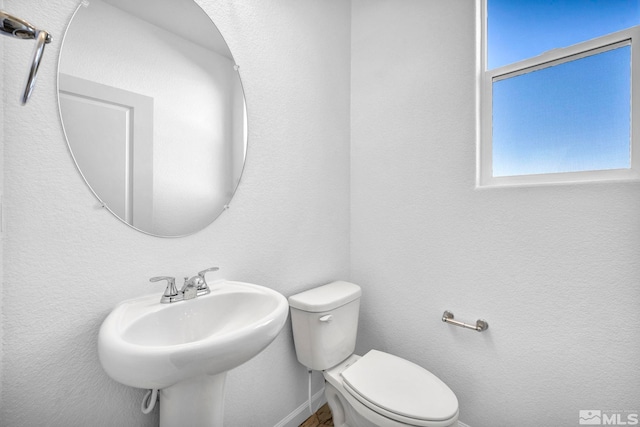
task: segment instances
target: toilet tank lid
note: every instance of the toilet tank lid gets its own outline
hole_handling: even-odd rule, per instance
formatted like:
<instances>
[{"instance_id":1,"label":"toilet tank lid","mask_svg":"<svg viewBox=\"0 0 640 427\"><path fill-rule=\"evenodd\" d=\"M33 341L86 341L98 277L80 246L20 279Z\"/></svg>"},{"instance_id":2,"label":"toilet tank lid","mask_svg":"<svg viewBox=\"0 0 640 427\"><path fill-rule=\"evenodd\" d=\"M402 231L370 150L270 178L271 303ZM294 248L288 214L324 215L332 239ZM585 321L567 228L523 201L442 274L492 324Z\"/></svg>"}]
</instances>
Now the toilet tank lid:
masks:
<instances>
[{"instance_id":1,"label":"toilet tank lid","mask_svg":"<svg viewBox=\"0 0 640 427\"><path fill-rule=\"evenodd\" d=\"M344 281L336 281L331 283L305 291L289 297L288 300L290 307L309 312L322 312L332 310L355 300L361 296L361 290L358 285Z\"/></svg>"}]
</instances>

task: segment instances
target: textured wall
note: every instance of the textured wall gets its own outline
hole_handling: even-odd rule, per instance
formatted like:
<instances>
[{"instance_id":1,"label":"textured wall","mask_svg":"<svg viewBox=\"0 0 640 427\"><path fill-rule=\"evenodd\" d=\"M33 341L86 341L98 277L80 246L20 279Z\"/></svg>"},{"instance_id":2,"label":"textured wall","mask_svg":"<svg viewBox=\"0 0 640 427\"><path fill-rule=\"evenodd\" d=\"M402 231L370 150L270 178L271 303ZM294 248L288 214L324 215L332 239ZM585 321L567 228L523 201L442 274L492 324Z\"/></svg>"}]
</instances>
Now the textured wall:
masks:
<instances>
[{"instance_id":1,"label":"textured wall","mask_svg":"<svg viewBox=\"0 0 640 427\"><path fill-rule=\"evenodd\" d=\"M640 322L640 220L640 183L583 184L483 190L475 190L475 11L471 0L428 1L354 0L352 10L352 240L351 244L352 280L364 287L359 351L374 347L395 352L432 370L451 386L460 400L461 420L474 427L517 426L577 426L579 409L640 410L640 344L638 329ZM473 322L480 317L490 322L489 331L481 334L441 323L443 310L449 309L461 320Z\"/></svg>"},{"instance_id":2,"label":"textured wall","mask_svg":"<svg viewBox=\"0 0 640 427\"><path fill-rule=\"evenodd\" d=\"M32 101L24 108L17 103L33 47L27 41L4 41L4 82L5 212L6 218L3 307L4 347L0 420L3 426L157 426L157 416L142 416L139 407L144 391L119 385L104 374L97 359L96 340L99 326L112 307L121 300L163 289L147 282L150 276L165 274L181 277L213 265L221 266L220 277L263 284L286 295L348 275L349 143L349 3L338 0L200 1L226 38L241 70L249 112L249 148L245 174L230 209L204 231L181 239L161 239L135 232L101 209L76 170L66 146L58 114L56 87L57 58L64 29L78 2L74 0L28 1L7 0L4 7L52 33L55 41L47 47ZM289 325L265 352L228 375L225 419L228 426L274 425L306 400L306 370L296 362Z\"/></svg>"},{"instance_id":3,"label":"textured wall","mask_svg":"<svg viewBox=\"0 0 640 427\"><path fill-rule=\"evenodd\" d=\"M2 308L3 304L3 286L4 280L1 280L3 277L3 257L4 245L0 242L0 396L2 396L2 391L3 385L2 376L3 348L3 321L2 323L3 312ZM0 194L3 198L4 180L4 156L3 154L4 144L0 143ZM4 60L0 60L0 75L3 76L0 80L0 93L4 94ZM7 38L3 37L0 41L0 58L4 58L4 44ZM0 123L4 123L4 103L0 103ZM4 125L0 129L0 141L4 141ZM0 0L0 9L4 10L4 0ZM3 218L0 217L0 225L2 224Z\"/></svg>"}]
</instances>

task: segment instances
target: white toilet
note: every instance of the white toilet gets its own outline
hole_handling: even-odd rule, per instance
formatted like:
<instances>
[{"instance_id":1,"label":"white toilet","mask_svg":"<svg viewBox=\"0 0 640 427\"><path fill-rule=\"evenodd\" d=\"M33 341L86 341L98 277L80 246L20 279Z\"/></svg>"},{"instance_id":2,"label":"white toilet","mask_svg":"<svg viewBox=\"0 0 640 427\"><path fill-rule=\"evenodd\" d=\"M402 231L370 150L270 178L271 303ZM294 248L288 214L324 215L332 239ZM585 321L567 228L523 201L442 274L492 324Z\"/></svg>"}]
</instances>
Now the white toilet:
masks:
<instances>
[{"instance_id":1,"label":"white toilet","mask_svg":"<svg viewBox=\"0 0 640 427\"><path fill-rule=\"evenodd\" d=\"M298 360L309 369L322 371L325 379L325 394L333 415L335 427L403 427L410 426L443 427L456 425L458 417L458 402L455 395L444 382L422 367L396 356L373 349L361 357L354 354L357 331L361 290L359 286L345 281L337 281L289 297L295 346Z\"/></svg>"}]
</instances>

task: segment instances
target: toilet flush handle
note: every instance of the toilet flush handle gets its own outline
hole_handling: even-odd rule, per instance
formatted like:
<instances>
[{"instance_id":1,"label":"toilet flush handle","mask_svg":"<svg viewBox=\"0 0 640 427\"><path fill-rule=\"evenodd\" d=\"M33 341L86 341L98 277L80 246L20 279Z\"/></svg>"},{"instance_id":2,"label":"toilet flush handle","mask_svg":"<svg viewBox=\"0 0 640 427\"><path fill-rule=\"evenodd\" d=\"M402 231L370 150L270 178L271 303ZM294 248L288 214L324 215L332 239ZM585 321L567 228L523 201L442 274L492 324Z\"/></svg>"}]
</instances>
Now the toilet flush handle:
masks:
<instances>
[{"instance_id":1,"label":"toilet flush handle","mask_svg":"<svg viewBox=\"0 0 640 427\"><path fill-rule=\"evenodd\" d=\"M330 314L323 316L319 318L319 321L322 322L331 322L332 320L332 315Z\"/></svg>"}]
</instances>

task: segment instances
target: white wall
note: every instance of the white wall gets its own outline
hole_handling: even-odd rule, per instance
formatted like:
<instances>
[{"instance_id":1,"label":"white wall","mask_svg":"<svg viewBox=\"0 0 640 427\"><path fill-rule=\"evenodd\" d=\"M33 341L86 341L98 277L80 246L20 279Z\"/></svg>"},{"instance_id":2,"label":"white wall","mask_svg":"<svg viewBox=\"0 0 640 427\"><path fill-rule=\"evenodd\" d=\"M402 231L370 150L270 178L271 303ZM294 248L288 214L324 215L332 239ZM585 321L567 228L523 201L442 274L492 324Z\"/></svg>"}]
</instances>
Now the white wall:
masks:
<instances>
[{"instance_id":1,"label":"white wall","mask_svg":"<svg viewBox=\"0 0 640 427\"><path fill-rule=\"evenodd\" d=\"M475 12L472 0L352 0L352 73L351 280L364 286L359 351L373 347L392 351L427 367L446 381L459 397L462 421L474 427L516 426L577 426L579 409L640 410L640 344L638 328L640 321L640 220L640 183L585 184L482 190L475 188ZM469 322L485 317L490 329L482 334L441 323L443 310L451 310L458 319Z\"/></svg>"},{"instance_id":2,"label":"white wall","mask_svg":"<svg viewBox=\"0 0 640 427\"><path fill-rule=\"evenodd\" d=\"M38 83L27 107L19 107L18 100L33 46L25 41L5 42L4 121L6 223L3 302L4 348L0 423L4 426L148 426L157 425L157 416L142 416L139 407L144 391L122 386L107 377L97 360L96 339L101 322L117 301L151 292L162 293L162 288L148 282L149 276L170 274L180 277L213 265L221 266L220 277L263 284L287 295L348 275L349 143L349 4L340 0L199 1L217 23L241 67L249 114L249 147L245 174L230 209L205 230L184 239L161 239L138 233L96 206L96 200L76 170L66 146L58 113L56 89L56 67L62 33L78 2L73 0L27 2L6 0L4 7L52 33L54 40L45 51ZM276 424L307 399L306 371L295 358L289 325L267 350L243 366L228 373L225 426L267 426ZM315 392L321 385L316 377Z\"/></svg>"},{"instance_id":3,"label":"white wall","mask_svg":"<svg viewBox=\"0 0 640 427\"><path fill-rule=\"evenodd\" d=\"M3 343L4 339L2 318L3 316L3 289L4 279L3 270L4 246L0 239L0 396L2 396L3 382L2 368L3 358ZM3 152L4 146L2 143L4 140L4 125L0 129L0 194L4 195L4 157ZM0 78L0 93L4 93L4 64L5 60L4 51L4 43L7 38L3 37L0 41L0 74L3 78ZM0 103L0 123L4 123L4 103ZM4 0L0 0L0 9L4 10ZM0 209L0 226L2 223L2 219L1 215L2 211ZM0 238L2 240L3 232Z\"/></svg>"}]
</instances>

